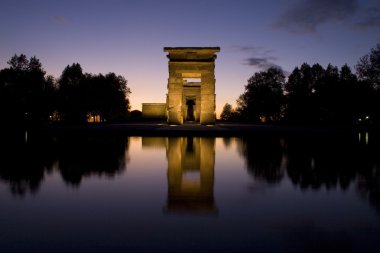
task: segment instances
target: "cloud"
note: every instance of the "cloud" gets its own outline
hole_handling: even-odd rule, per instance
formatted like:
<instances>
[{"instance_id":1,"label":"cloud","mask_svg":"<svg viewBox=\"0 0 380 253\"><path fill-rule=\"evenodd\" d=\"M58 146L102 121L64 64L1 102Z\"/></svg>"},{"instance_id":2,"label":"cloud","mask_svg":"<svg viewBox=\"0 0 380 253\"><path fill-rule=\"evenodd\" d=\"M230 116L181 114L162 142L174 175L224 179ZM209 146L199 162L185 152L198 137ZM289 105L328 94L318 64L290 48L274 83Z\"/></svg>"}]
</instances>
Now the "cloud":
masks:
<instances>
[{"instance_id":1,"label":"cloud","mask_svg":"<svg viewBox=\"0 0 380 253\"><path fill-rule=\"evenodd\" d=\"M293 33L311 33L316 32L317 29L321 24L333 22L341 22L349 20L359 9L359 5L357 0L296 0L294 4L289 7L280 17L275 23L275 27L281 28Z\"/></svg>"},{"instance_id":2,"label":"cloud","mask_svg":"<svg viewBox=\"0 0 380 253\"><path fill-rule=\"evenodd\" d=\"M244 59L244 65L254 66L255 67L261 70L266 70L271 67L274 67L281 68L281 67L273 62L273 61L277 59L274 57L268 56L270 57L253 57Z\"/></svg>"},{"instance_id":3,"label":"cloud","mask_svg":"<svg viewBox=\"0 0 380 253\"><path fill-rule=\"evenodd\" d=\"M244 54L247 55L247 54L252 55L252 57L246 58L243 60L242 64L244 65L251 66L259 70L266 70L272 67L275 67L280 69L285 73L283 74L288 75L287 71L283 70L283 68L275 63L277 59L277 57L273 56L273 55L275 51L274 50L259 46L255 47L256 46L232 46L232 49L236 51Z\"/></svg>"},{"instance_id":4,"label":"cloud","mask_svg":"<svg viewBox=\"0 0 380 253\"><path fill-rule=\"evenodd\" d=\"M67 19L63 16L57 15L56 16L52 16L52 20L56 23L63 25L65 25L69 23Z\"/></svg>"},{"instance_id":5,"label":"cloud","mask_svg":"<svg viewBox=\"0 0 380 253\"><path fill-rule=\"evenodd\" d=\"M243 60L243 65L244 65L252 66L260 70L266 70L271 67L273 67L282 68L275 63L273 62L277 60L277 58L273 56L274 50L273 50L258 46L257 47L249 46L233 46L234 50L245 54L254 55L251 57L247 58Z\"/></svg>"},{"instance_id":6,"label":"cloud","mask_svg":"<svg viewBox=\"0 0 380 253\"><path fill-rule=\"evenodd\" d=\"M278 58L272 57L252 57L250 58L246 58L244 61L244 65L247 65L255 67L260 70L267 70L272 67L278 68L279 69L283 72L285 76L289 76L290 74L291 73L285 70L280 66L273 62L273 61L277 59Z\"/></svg>"},{"instance_id":7,"label":"cloud","mask_svg":"<svg viewBox=\"0 0 380 253\"><path fill-rule=\"evenodd\" d=\"M270 54L274 52L274 50L263 48L265 47L261 47L243 46L233 46L233 50L234 49L240 52L258 54L262 55L266 55Z\"/></svg>"}]
</instances>

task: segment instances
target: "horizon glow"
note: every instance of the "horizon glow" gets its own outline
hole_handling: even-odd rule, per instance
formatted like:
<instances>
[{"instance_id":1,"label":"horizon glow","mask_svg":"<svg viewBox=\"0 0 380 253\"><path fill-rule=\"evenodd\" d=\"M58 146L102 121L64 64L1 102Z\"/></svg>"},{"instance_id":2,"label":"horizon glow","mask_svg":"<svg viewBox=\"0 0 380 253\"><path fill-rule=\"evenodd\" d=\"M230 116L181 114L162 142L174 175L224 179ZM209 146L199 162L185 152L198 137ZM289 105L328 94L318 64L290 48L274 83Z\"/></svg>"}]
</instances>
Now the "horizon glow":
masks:
<instances>
[{"instance_id":1,"label":"horizon glow","mask_svg":"<svg viewBox=\"0 0 380 253\"><path fill-rule=\"evenodd\" d=\"M132 92L130 99L132 109L141 110L141 103L158 102L165 102L167 93L168 63L163 47L172 47L217 46L221 48L215 63L217 116L226 102L235 106L235 101L243 92L248 79L256 72L273 65L279 66L288 73L305 62L310 64L319 63L325 68L329 63L340 67L346 63L353 69L359 58L368 53L380 40L380 24L372 22L379 15L369 9L380 8L380 2L373 0L349 0L344 3L312 0L306 2L298 0L290 2L283 0L266 2L242 0L232 2L227 0L205 2L198 0L187 2L170 0L157 2L152 0L134 1L124 1L114 0L101 2L85 1L51 1L43 0L36 2L3 0L0 12L0 69L7 67L6 62L15 54L25 54L28 58L35 56L40 60L47 74L58 78L65 67L77 62L82 66L84 72L96 74L112 72L125 77Z\"/></svg>"}]
</instances>

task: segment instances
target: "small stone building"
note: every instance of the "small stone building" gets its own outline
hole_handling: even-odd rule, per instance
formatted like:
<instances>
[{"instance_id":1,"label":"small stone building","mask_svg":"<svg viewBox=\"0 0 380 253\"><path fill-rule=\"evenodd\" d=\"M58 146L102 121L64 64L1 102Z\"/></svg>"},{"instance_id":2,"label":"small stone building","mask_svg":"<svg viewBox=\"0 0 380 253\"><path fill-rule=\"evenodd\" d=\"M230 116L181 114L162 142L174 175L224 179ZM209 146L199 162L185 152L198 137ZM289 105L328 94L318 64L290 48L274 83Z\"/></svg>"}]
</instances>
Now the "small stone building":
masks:
<instances>
[{"instance_id":1,"label":"small stone building","mask_svg":"<svg viewBox=\"0 0 380 253\"><path fill-rule=\"evenodd\" d=\"M142 116L143 118L156 119L165 119L167 118L167 114L166 103L143 103L142 106Z\"/></svg>"}]
</instances>

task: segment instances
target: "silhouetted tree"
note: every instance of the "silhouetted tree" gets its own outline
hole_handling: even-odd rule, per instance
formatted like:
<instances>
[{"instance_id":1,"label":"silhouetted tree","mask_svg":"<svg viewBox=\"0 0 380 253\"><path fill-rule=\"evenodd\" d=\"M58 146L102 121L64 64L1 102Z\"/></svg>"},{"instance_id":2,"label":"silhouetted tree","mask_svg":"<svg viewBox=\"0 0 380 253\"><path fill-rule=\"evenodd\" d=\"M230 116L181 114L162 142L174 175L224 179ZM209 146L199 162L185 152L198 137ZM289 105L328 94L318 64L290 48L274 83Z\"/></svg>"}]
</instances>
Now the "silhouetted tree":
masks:
<instances>
[{"instance_id":1,"label":"silhouetted tree","mask_svg":"<svg viewBox=\"0 0 380 253\"><path fill-rule=\"evenodd\" d=\"M10 123L25 125L26 124L37 124L48 120L48 116L51 112L53 108L50 106L49 102L54 91L50 85L51 84L51 80L45 78L45 73L40 62L36 57L32 57L28 60L24 54L19 55L15 55L8 61L9 67L0 71L0 111L3 119Z\"/></svg>"},{"instance_id":2,"label":"silhouetted tree","mask_svg":"<svg viewBox=\"0 0 380 253\"><path fill-rule=\"evenodd\" d=\"M125 119L128 113L130 107L128 97L131 92L127 85L126 79L113 73L109 73L106 75L86 75L85 84L82 90L84 94L82 95L85 99L87 113L94 115L100 115L102 122L103 120L112 121L116 121Z\"/></svg>"},{"instance_id":3,"label":"silhouetted tree","mask_svg":"<svg viewBox=\"0 0 380 253\"><path fill-rule=\"evenodd\" d=\"M231 105L228 103L227 102L224 106L220 116L220 119L224 121L234 121L238 119L239 117L239 115L237 111L233 109L232 105Z\"/></svg>"},{"instance_id":4,"label":"silhouetted tree","mask_svg":"<svg viewBox=\"0 0 380 253\"><path fill-rule=\"evenodd\" d=\"M317 112L318 120L323 123L337 123L338 116L339 110L338 108L342 101L342 90L340 86L339 77L339 71L337 67L329 64L326 69L321 71L322 72L319 78L316 79L315 88L315 94L316 98L315 100L318 110Z\"/></svg>"},{"instance_id":5,"label":"silhouetted tree","mask_svg":"<svg viewBox=\"0 0 380 253\"><path fill-rule=\"evenodd\" d=\"M277 68L272 67L265 71L258 72L248 80L248 83L245 87L245 92L241 95L237 101L238 105L238 110L242 115L242 117L250 121L258 122L279 121L281 118L282 108L284 100L283 88L285 81L285 77L282 70Z\"/></svg>"},{"instance_id":6,"label":"silhouetted tree","mask_svg":"<svg viewBox=\"0 0 380 253\"><path fill-rule=\"evenodd\" d=\"M338 94L341 99L341 103L338 108L339 112L338 118L341 122L349 124L357 123L358 119L363 118L365 121L367 116L370 114L373 106L374 98L374 90L368 82L359 81L356 75L352 73L350 68L346 65L343 65L340 71L339 83L340 87L340 94Z\"/></svg>"},{"instance_id":7,"label":"silhouetted tree","mask_svg":"<svg viewBox=\"0 0 380 253\"><path fill-rule=\"evenodd\" d=\"M56 111L58 107L58 93L57 95L58 87L57 81L53 76L49 75L45 77L45 88L46 100L45 102L46 106L46 110L47 109L45 113L49 116L50 119L52 112Z\"/></svg>"},{"instance_id":8,"label":"silhouetted tree","mask_svg":"<svg viewBox=\"0 0 380 253\"><path fill-rule=\"evenodd\" d=\"M130 113L130 120L140 120L142 117L142 112L138 110L132 110Z\"/></svg>"},{"instance_id":9,"label":"silhouetted tree","mask_svg":"<svg viewBox=\"0 0 380 253\"><path fill-rule=\"evenodd\" d=\"M232 112L233 110L232 105L231 105L228 103L226 103L223 108L222 112L220 116L221 120L228 121L231 117Z\"/></svg>"},{"instance_id":10,"label":"silhouetted tree","mask_svg":"<svg viewBox=\"0 0 380 253\"><path fill-rule=\"evenodd\" d=\"M286 116L287 120L292 123L300 123L304 124L313 123L319 121L318 112L319 109L316 100L316 89L324 75L324 70L322 66L318 64L314 64L311 68L307 63L303 63L299 69L297 66L289 76L286 85L285 83L286 99L287 97Z\"/></svg>"},{"instance_id":11,"label":"silhouetted tree","mask_svg":"<svg viewBox=\"0 0 380 253\"><path fill-rule=\"evenodd\" d=\"M329 64L325 70L320 64L315 64L311 67L305 63L300 68L296 67L289 77L285 87L287 100L285 114L286 118L290 123L305 124L353 124L359 119L368 117L371 109L375 107L373 104L374 98L374 93L368 82L363 81L359 82L356 76L346 64L339 71L337 67Z\"/></svg>"},{"instance_id":12,"label":"silhouetted tree","mask_svg":"<svg viewBox=\"0 0 380 253\"><path fill-rule=\"evenodd\" d=\"M364 81L367 81L373 85L377 87L380 87L380 44L377 44L375 48L372 48L370 53L360 58L360 59L356 67L357 72L360 79Z\"/></svg>"},{"instance_id":13,"label":"silhouetted tree","mask_svg":"<svg viewBox=\"0 0 380 253\"><path fill-rule=\"evenodd\" d=\"M115 121L125 119L127 116L129 108L129 102L128 97L131 92L127 85L126 79L113 73L109 73L105 76L101 74L95 75L86 73L84 74L81 67L78 63L75 63L70 66L67 66L63 72L59 81L59 109L63 116L65 121L77 123L84 123L87 119L87 115L95 116L99 115L102 121Z\"/></svg>"},{"instance_id":14,"label":"silhouetted tree","mask_svg":"<svg viewBox=\"0 0 380 253\"><path fill-rule=\"evenodd\" d=\"M370 86L374 89L372 93L373 97L372 104L370 105L371 109L368 113L373 120L376 125L380 124L380 44L377 44L375 48L372 48L370 53L366 55L361 58L356 66L356 68L359 79L361 82Z\"/></svg>"},{"instance_id":15,"label":"silhouetted tree","mask_svg":"<svg viewBox=\"0 0 380 253\"><path fill-rule=\"evenodd\" d=\"M74 63L70 66L68 65L63 71L58 81L59 85L58 98L58 109L62 115L64 121L78 123L86 121L86 114L83 102L83 98L81 96L81 86L84 81L85 76L79 63Z\"/></svg>"}]
</instances>

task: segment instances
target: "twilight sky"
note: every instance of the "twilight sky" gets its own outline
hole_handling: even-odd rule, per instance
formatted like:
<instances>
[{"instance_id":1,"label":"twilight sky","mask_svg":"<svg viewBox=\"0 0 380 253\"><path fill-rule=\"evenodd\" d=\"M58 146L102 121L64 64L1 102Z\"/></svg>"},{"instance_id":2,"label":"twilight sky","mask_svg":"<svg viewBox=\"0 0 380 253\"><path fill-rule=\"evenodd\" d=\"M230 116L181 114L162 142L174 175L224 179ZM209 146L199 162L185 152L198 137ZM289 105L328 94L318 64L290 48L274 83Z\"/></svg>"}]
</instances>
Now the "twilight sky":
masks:
<instances>
[{"instance_id":1,"label":"twilight sky","mask_svg":"<svg viewBox=\"0 0 380 253\"><path fill-rule=\"evenodd\" d=\"M368 53L380 40L380 0L201 0L106 0L102 1L68 0L1 0L0 11L0 69L7 67L6 62L15 54L25 53L28 57L35 56L40 59L47 73L59 78L64 67L75 62L80 63L84 71L96 74L114 72L125 77L132 92L130 97L132 108L141 110L141 102L165 102L167 89L168 68L166 55L163 51L163 47L192 46L220 46L221 50L216 61L216 98L218 115L226 102L235 105L235 101L243 91L249 77L258 72L276 64L288 72L305 62L311 64L319 62L325 68L329 62L339 67L346 63L353 68L360 57Z\"/></svg>"}]
</instances>

